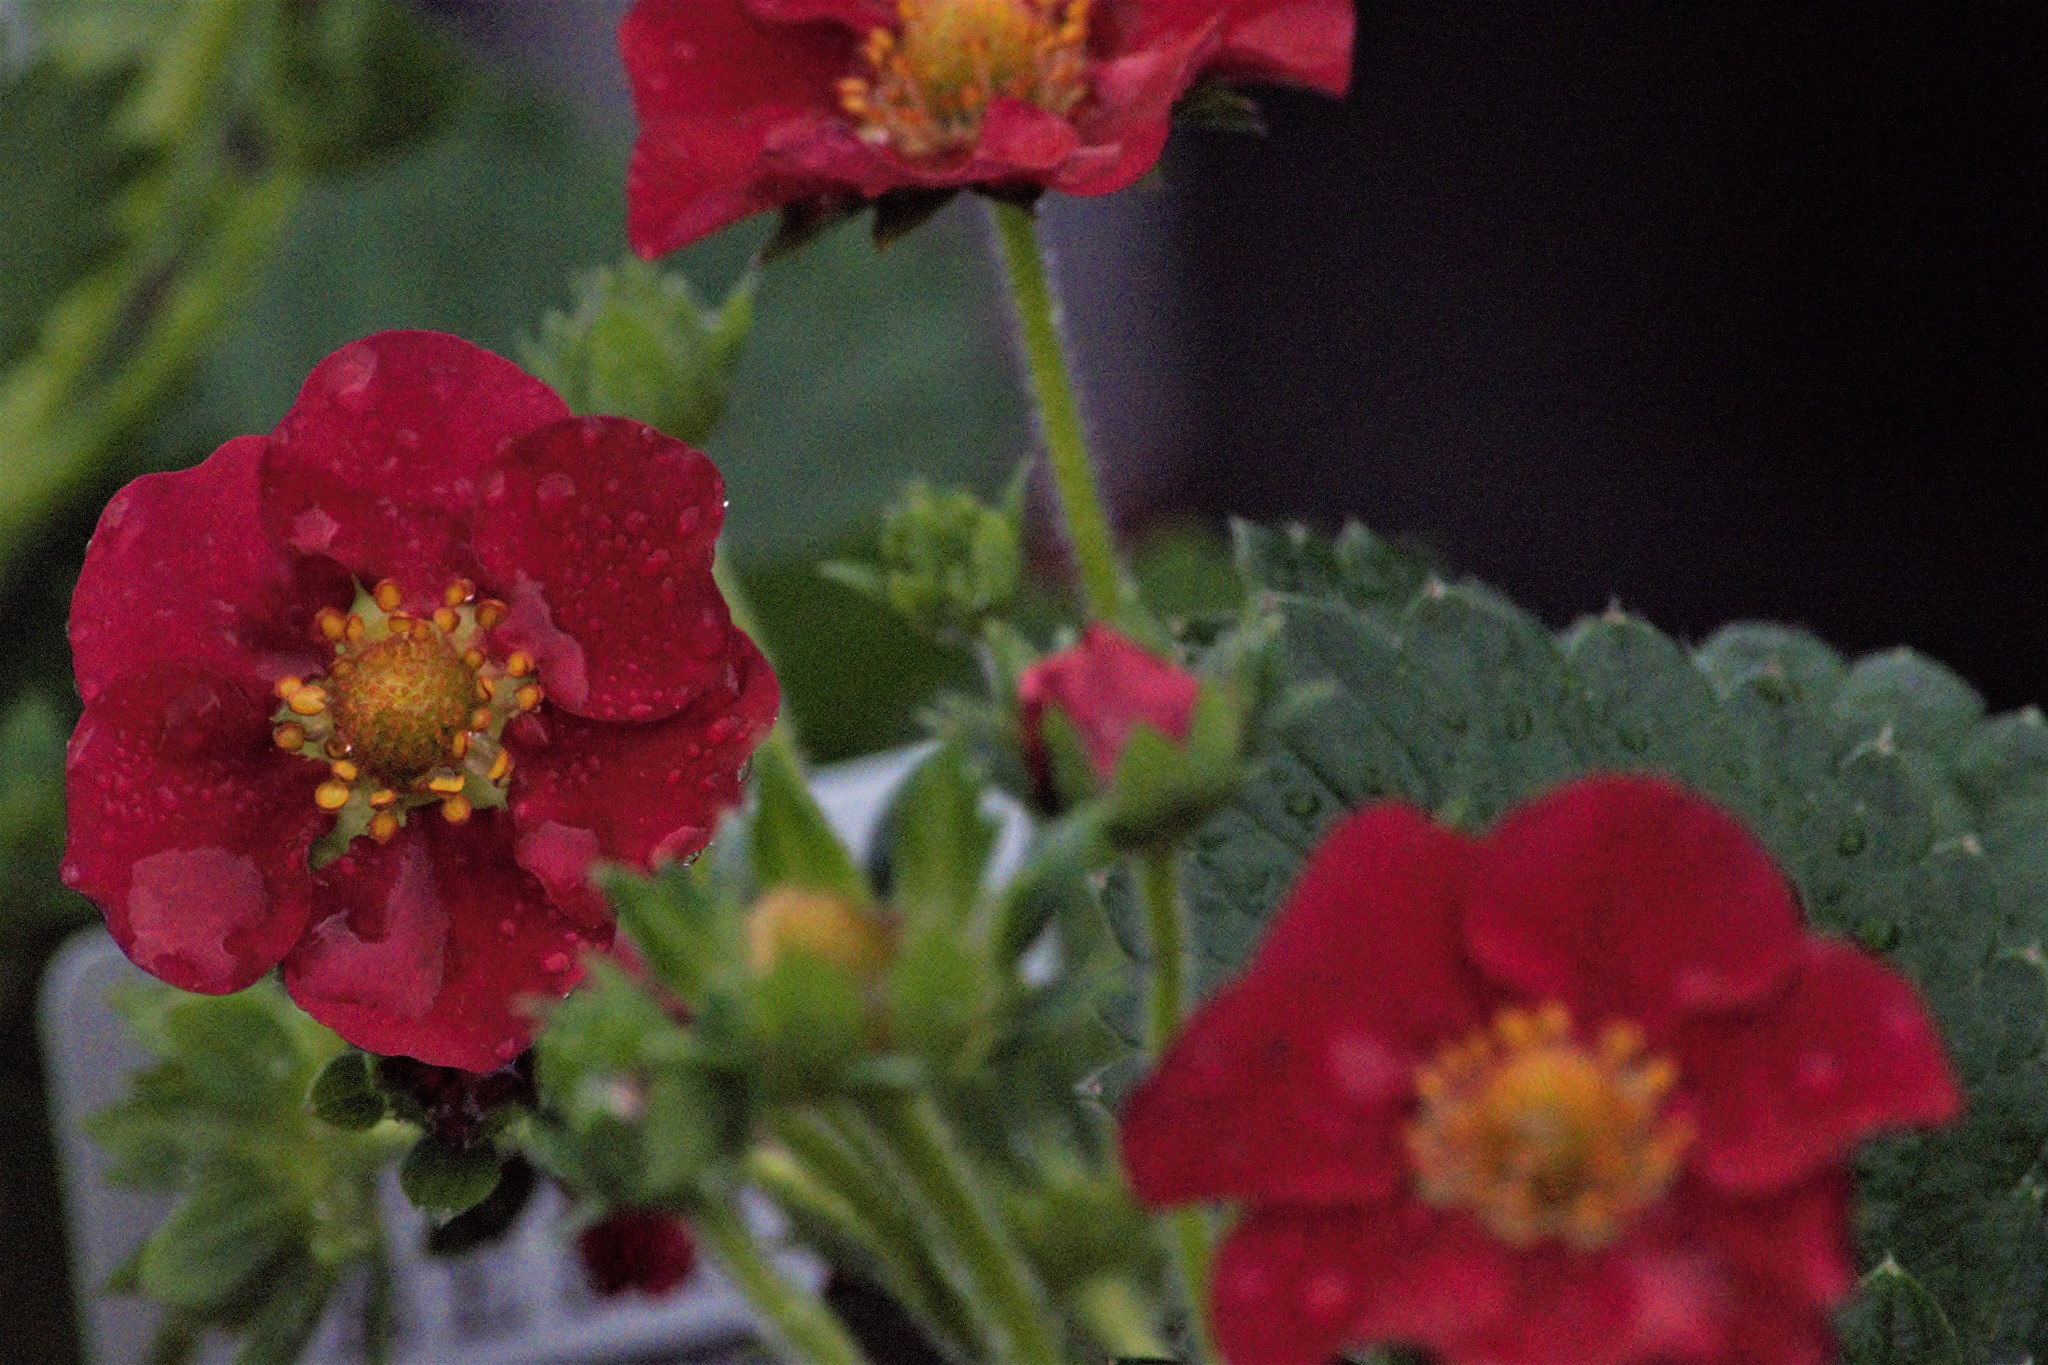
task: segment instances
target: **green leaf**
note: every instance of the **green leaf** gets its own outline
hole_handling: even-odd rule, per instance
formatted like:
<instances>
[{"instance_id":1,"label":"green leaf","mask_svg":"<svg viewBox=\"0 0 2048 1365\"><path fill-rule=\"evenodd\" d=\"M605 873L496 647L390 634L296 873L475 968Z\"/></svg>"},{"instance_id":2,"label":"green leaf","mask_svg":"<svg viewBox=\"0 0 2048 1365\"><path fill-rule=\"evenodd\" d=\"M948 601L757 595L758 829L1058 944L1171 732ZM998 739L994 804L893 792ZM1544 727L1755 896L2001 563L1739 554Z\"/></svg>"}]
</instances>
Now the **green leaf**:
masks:
<instances>
[{"instance_id":1,"label":"green leaf","mask_svg":"<svg viewBox=\"0 0 2048 1365\"><path fill-rule=\"evenodd\" d=\"M686 866L669 866L646 878L616 871L605 876L603 886L622 926L656 978L693 1006L700 1006L710 975L735 949L740 908L711 878L708 859L699 859Z\"/></svg>"},{"instance_id":2,"label":"green leaf","mask_svg":"<svg viewBox=\"0 0 2048 1365\"><path fill-rule=\"evenodd\" d=\"M750 1035L762 1079L773 1094L786 1097L814 1096L835 1090L846 1066L865 1049L869 1033L868 1013L858 986L847 972L806 952L784 952L750 993Z\"/></svg>"},{"instance_id":3,"label":"green leaf","mask_svg":"<svg viewBox=\"0 0 2048 1365\"><path fill-rule=\"evenodd\" d=\"M354 0L347 4L278 3L271 6L264 53L252 103L279 158L308 170L330 172L351 169L419 142L437 130L459 90L462 67L459 51L400 0Z\"/></svg>"},{"instance_id":4,"label":"green leaf","mask_svg":"<svg viewBox=\"0 0 2048 1365\"><path fill-rule=\"evenodd\" d=\"M867 881L831 828L786 746L772 742L764 744L754 759L754 782L758 808L749 833L754 870L761 887L793 886L836 894L861 907L872 899Z\"/></svg>"},{"instance_id":5,"label":"green leaf","mask_svg":"<svg viewBox=\"0 0 2048 1365\"><path fill-rule=\"evenodd\" d=\"M439 1217L454 1216L474 1207L489 1196L499 1184L501 1161L495 1149L488 1144L458 1149L425 1136L415 1143L399 1165L400 1186L414 1206Z\"/></svg>"},{"instance_id":6,"label":"green leaf","mask_svg":"<svg viewBox=\"0 0 2048 1365\"><path fill-rule=\"evenodd\" d=\"M220 1309L233 1299L303 1231L303 1219L282 1198L275 1187L243 1170L219 1168L146 1239L137 1268L137 1283L148 1296L165 1305L192 1310Z\"/></svg>"},{"instance_id":7,"label":"green leaf","mask_svg":"<svg viewBox=\"0 0 2048 1365\"><path fill-rule=\"evenodd\" d=\"M911 925L958 926L964 923L978 900L985 868L996 838L996 826L981 811L981 786L963 754L954 746L942 745L917 766L892 804L888 820L893 836L889 846L890 898Z\"/></svg>"},{"instance_id":8,"label":"green leaf","mask_svg":"<svg viewBox=\"0 0 2048 1365\"><path fill-rule=\"evenodd\" d=\"M1175 102L1172 111L1173 121L1187 126L1216 131L1262 135L1268 130L1258 106L1251 98L1220 82L1202 81L1192 87Z\"/></svg>"},{"instance_id":9,"label":"green leaf","mask_svg":"<svg viewBox=\"0 0 2048 1365\"><path fill-rule=\"evenodd\" d=\"M271 1276L266 1285L267 1296L261 1309L252 1317L233 1358L233 1365L295 1365L310 1344L336 1283L334 1273L308 1257L294 1257Z\"/></svg>"},{"instance_id":10,"label":"green leaf","mask_svg":"<svg viewBox=\"0 0 2048 1365\"><path fill-rule=\"evenodd\" d=\"M309 1102L315 1114L323 1121L346 1131L363 1131L384 1120L388 1112L388 1101L376 1083L368 1057L360 1051L351 1049L338 1055L321 1070L310 1091Z\"/></svg>"},{"instance_id":11,"label":"green leaf","mask_svg":"<svg viewBox=\"0 0 2048 1365\"><path fill-rule=\"evenodd\" d=\"M1857 1297L1842 1317L1842 1348L1847 1365L1964 1365L1965 1357L1957 1335L1939 1306L1912 1275L1888 1258L1862 1279Z\"/></svg>"},{"instance_id":12,"label":"green leaf","mask_svg":"<svg viewBox=\"0 0 2048 1365\"><path fill-rule=\"evenodd\" d=\"M992 1039L990 1018L995 1002L995 983L989 961L960 934L936 923L909 938L902 947L888 986L893 1040L905 1050L926 1059L939 1071L965 1072L980 1063Z\"/></svg>"}]
</instances>

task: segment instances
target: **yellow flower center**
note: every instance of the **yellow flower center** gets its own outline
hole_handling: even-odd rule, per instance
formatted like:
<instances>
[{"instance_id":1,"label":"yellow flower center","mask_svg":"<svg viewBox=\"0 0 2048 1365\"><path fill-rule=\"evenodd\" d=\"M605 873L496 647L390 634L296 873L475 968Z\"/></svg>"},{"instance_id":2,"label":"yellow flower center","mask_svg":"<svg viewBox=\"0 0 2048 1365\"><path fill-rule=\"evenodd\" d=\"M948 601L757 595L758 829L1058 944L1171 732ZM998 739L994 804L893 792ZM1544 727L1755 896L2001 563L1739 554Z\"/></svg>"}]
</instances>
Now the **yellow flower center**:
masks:
<instances>
[{"instance_id":1,"label":"yellow flower center","mask_svg":"<svg viewBox=\"0 0 2048 1365\"><path fill-rule=\"evenodd\" d=\"M482 639L507 614L504 602L476 599L475 585L460 580L448 586L441 604L428 613L407 612L399 585L388 580L358 598L354 611L323 610L316 619L320 632L335 650L335 661L321 677L281 679L273 735L278 748L327 765L328 776L315 791L315 803L336 816L335 828L314 849L315 866L336 857L358 833L383 843L395 836L412 810L434 804L451 824L466 821L477 808L502 807L513 761L501 738L510 717L537 708L543 699L532 658L516 651L501 663L488 659Z\"/></svg>"},{"instance_id":2,"label":"yellow flower center","mask_svg":"<svg viewBox=\"0 0 2048 1365\"><path fill-rule=\"evenodd\" d=\"M1419 1195L1434 1206L1468 1209L1503 1240L1520 1247L1551 1237L1588 1250L1610 1243L1636 1214L1667 1191L1695 1134L1690 1121L1665 1109L1678 1075L1669 1060L1645 1054L1642 1030L1627 1022L1609 1024L1591 1047L1574 1040L1570 1012L1553 1001L1534 1011L1505 1010L1487 1027L1443 1049L1416 1077L1419 1110L1406 1135Z\"/></svg>"},{"instance_id":3,"label":"yellow flower center","mask_svg":"<svg viewBox=\"0 0 2048 1365\"><path fill-rule=\"evenodd\" d=\"M842 107L858 123L863 139L891 147L912 160L929 158L968 149L978 140L987 106L999 96L1024 101L1061 116L1069 113L1087 93L1086 52L1090 0L898 0L899 26L872 30L862 52L867 74L846 76L838 85Z\"/></svg>"}]
</instances>

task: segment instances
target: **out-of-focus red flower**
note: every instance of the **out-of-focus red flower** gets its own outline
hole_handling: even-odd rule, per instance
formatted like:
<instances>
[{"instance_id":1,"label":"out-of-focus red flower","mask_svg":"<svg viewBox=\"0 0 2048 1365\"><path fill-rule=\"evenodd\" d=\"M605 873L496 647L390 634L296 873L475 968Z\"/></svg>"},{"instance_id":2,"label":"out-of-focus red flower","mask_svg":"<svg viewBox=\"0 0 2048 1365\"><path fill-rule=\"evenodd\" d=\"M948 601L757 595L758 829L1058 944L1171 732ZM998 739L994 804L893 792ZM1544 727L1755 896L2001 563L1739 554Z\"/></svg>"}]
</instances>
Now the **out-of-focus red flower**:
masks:
<instances>
[{"instance_id":1,"label":"out-of-focus red flower","mask_svg":"<svg viewBox=\"0 0 2048 1365\"><path fill-rule=\"evenodd\" d=\"M895 0L640 0L621 26L620 43L641 126L628 180L630 238L642 255L659 255L763 210L796 203L857 204L894 192L930 192L975 187L999 192L1101 194L1127 186L1153 167L1165 142L1174 101L1200 80L1283 83L1343 94L1349 82L1354 25L1351 0Z\"/></svg>"},{"instance_id":2,"label":"out-of-focus red flower","mask_svg":"<svg viewBox=\"0 0 2048 1365\"><path fill-rule=\"evenodd\" d=\"M673 1214L651 1209L619 1209L582 1231L576 1244L595 1292L610 1299L633 1290L656 1298L670 1293L687 1279L697 1259L694 1242L684 1221Z\"/></svg>"},{"instance_id":3,"label":"out-of-focus red flower","mask_svg":"<svg viewBox=\"0 0 2048 1365\"><path fill-rule=\"evenodd\" d=\"M1248 970L1205 1005L1123 1111L1125 1165L1144 1201L1236 1200L1245 1209L1215 1268L1212 1312L1231 1365L1320 1365L1347 1344L1409 1342L1449 1365L1823 1365L1834 1358L1828 1315L1853 1286L1847 1231L1850 1151L1879 1129L1948 1120L1961 1102L1938 1039L1910 984L1863 951L1804 931L1792 893L1763 850L1729 815L1662 780L1609 776L1574 782L1514 811L1485 839L1466 838L1394 803L1357 812L1317 848Z\"/></svg>"},{"instance_id":4,"label":"out-of-focus red flower","mask_svg":"<svg viewBox=\"0 0 2048 1365\"><path fill-rule=\"evenodd\" d=\"M73 599L70 632L84 714L69 746L67 883L97 901L122 949L143 969L188 991L237 991L282 962L286 987L309 1012L364 1049L483 1073L517 1055L533 1032L524 997L559 997L579 978L581 950L610 942L613 924L586 874L599 857L641 866L701 849L779 703L773 672L731 618L710 574L725 501L717 468L686 445L623 418L573 418L555 393L505 360L440 333L390 332L351 344L320 363L273 434L234 439L193 470L142 477L118 493L101 516Z\"/></svg>"},{"instance_id":5,"label":"out-of-focus red flower","mask_svg":"<svg viewBox=\"0 0 2048 1365\"><path fill-rule=\"evenodd\" d=\"M1029 666L1019 678L1018 693L1023 752L1040 791L1051 790L1050 759L1043 730L1046 708L1056 706L1074 728L1094 774L1103 784L1110 781L1134 729L1143 724L1178 742L1187 737L1200 690L1194 675L1152 654L1109 627L1096 622L1086 627L1079 643Z\"/></svg>"}]
</instances>

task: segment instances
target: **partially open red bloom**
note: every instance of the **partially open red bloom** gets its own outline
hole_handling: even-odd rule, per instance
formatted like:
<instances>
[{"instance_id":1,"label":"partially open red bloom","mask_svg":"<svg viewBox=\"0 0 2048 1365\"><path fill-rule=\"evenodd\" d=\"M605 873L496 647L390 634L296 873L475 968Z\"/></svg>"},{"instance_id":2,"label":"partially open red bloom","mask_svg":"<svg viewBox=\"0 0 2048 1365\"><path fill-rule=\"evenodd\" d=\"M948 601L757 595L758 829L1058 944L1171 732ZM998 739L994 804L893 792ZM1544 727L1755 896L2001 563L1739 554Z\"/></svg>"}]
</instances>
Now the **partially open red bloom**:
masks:
<instances>
[{"instance_id":1,"label":"partially open red bloom","mask_svg":"<svg viewBox=\"0 0 2048 1365\"><path fill-rule=\"evenodd\" d=\"M683 1219L659 1210L620 1208L578 1234L578 1251L594 1288L600 1296L610 1298L634 1291L658 1298L671 1292L686 1280L695 1264L695 1244Z\"/></svg>"},{"instance_id":2,"label":"partially open red bloom","mask_svg":"<svg viewBox=\"0 0 2048 1365\"><path fill-rule=\"evenodd\" d=\"M1238 1200L1245 1212L1220 1254L1212 1290L1216 1331L1231 1365L1321 1365L1345 1345L1390 1341L1425 1347L1447 1365L1823 1365L1834 1358L1828 1315L1854 1284L1848 1246L1849 1153L1879 1129L1948 1120L1961 1102L1936 1034L1908 982L1862 951L1804 931L1792 893L1763 850L1729 815L1664 781L1608 776L1571 783L1510 813L1486 839L1466 838L1394 803L1353 814L1313 854L1251 967L1199 1011L1123 1112L1123 1156L1144 1201Z\"/></svg>"},{"instance_id":3,"label":"partially open red bloom","mask_svg":"<svg viewBox=\"0 0 2048 1365\"><path fill-rule=\"evenodd\" d=\"M1023 751L1041 788L1050 783L1049 760L1043 736L1045 709L1056 706L1075 729L1096 778L1106 784L1113 776L1126 744L1139 724L1146 725L1175 741L1186 739L1200 691L1198 680L1190 673L1150 653L1110 627L1097 623L1086 626L1079 644L1034 663L1019 677L1018 692Z\"/></svg>"},{"instance_id":4,"label":"partially open red bloom","mask_svg":"<svg viewBox=\"0 0 2048 1365\"><path fill-rule=\"evenodd\" d=\"M640 0L622 25L620 42L642 128L628 179L630 238L642 255L659 255L765 209L803 202L860 203L893 192L967 188L1102 194L1130 185L1157 162L1175 101L1201 79L1301 85L1341 95L1349 81L1354 22L1351 0L890 0Z\"/></svg>"},{"instance_id":5,"label":"partially open red bloom","mask_svg":"<svg viewBox=\"0 0 2048 1365\"><path fill-rule=\"evenodd\" d=\"M710 573L724 506L721 476L706 457L638 422L572 417L558 395L505 360L440 333L388 332L349 345L320 363L273 434L234 439L194 470L138 478L103 513L73 598L70 631L84 714L69 748L67 883L98 902L121 948L143 969L188 991L237 991L282 962L286 987L309 1012L364 1049L485 1072L521 1051L533 1031L525 997L560 997L580 976L580 951L611 941L611 917L586 877L599 857L642 866L701 849L778 707L778 685L758 650L733 624Z\"/></svg>"}]
</instances>

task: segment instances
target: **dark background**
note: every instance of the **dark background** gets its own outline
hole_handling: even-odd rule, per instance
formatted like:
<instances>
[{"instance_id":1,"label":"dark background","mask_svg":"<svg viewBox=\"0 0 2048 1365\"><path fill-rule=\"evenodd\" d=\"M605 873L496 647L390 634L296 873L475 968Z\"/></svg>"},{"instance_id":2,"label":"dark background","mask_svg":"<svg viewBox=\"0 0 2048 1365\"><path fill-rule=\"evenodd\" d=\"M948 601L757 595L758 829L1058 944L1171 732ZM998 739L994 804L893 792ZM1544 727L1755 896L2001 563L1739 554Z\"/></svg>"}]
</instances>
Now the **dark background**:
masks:
<instances>
[{"instance_id":1,"label":"dark background","mask_svg":"<svg viewBox=\"0 0 2048 1365\"><path fill-rule=\"evenodd\" d=\"M1350 513L1416 535L1557 623L1618 598L1667 628L1698 636L1734 616L1800 620L1852 652L1907 642L1955 665L2004 707L2040 697L2048 664L2048 542L2033 474L2048 443L2043 254L2048 235L2048 7L2015 3L1815 4L1431 3L1364 0L1352 100L1269 97L1270 138L1189 137L1176 168L1179 231L1199 289L1202 411L1178 491L1200 509L1331 522Z\"/></svg>"}]
</instances>

